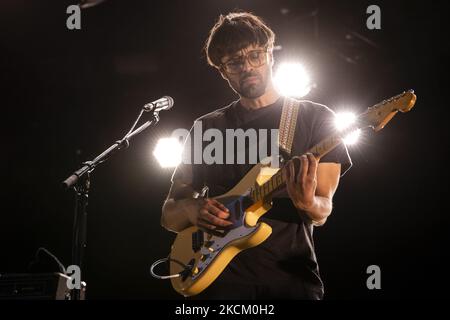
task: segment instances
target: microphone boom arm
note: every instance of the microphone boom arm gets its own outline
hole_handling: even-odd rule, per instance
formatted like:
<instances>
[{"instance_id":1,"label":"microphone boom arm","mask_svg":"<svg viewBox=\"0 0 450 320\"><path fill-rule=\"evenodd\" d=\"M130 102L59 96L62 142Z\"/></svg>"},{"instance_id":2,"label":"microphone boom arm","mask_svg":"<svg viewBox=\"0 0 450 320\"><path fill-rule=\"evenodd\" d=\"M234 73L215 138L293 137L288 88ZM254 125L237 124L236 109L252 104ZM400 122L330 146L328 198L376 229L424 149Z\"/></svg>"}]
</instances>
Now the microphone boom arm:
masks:
<instances>
[{"instance_id":1,"label":"microphone boom arm","mask_svg":"<svg viewBox=\"0 0 450 320\"><path fill-rule=\"evenodd\" d=\"M100 164L108 160L111 155L117 151L129 147L129 142L132 138L146 129L150 126L155 125L159 122L159 111L164 109L155 108L152 113L153 116L151 120L147 121L135 130L134 129L146 109L142 108L140 114L130 130L122 139L117 141L107 149L92 160L84 162L83 166L74 172L61 184L67 189L72 188L75 192L76 197L75 202L74 218L72 240L72 265L76 265L80 268L82 275L86 272L84 262L85 251L87 246L87 217L88 195L90 187L90 173ZM70 295L71 299L76 300L84 299L86 289L85 285L81 288L73 289ZM173 100L171 102L173 106Z\"/></svg>"},{"instance_id":2,"label":"microphone boom arm","mask_svg":"<svg viewBox=\"0 0 450 320\"><path fill-rule=\"evenodd\" d=\"M128 148L129 144L129 140L136 135L140 133L152 125L156 125L159 121L159 114L156 110L153 114L153 119L146 122L142 125L133 131L129 132L125 137L117 141L107 149L91 161L87 161L83 163L84 165L65 180L63 181L63 185L67 190L77 184L79 179L83 177L86 173L91 172L96 168L98 164L106 161L110 155L111 155L115 152L124 148Z\"/></svg>"}]
</instances>

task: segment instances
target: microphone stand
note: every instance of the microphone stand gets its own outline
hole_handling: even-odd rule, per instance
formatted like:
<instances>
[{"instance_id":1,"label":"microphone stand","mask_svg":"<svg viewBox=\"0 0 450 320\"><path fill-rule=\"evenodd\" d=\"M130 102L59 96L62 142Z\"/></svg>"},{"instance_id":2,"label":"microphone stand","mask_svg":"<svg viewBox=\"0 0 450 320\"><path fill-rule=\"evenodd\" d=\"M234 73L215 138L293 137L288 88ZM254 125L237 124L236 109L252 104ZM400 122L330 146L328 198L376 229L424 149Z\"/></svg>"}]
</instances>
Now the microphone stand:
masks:
<instances>
[{"instance_id":1,"label":"microphone stand","mask_svg":"<svg viewBox=\"0 0 450 320\"><path fill-rule=\"evenodd\" d=\"M63 182L63 186L67 189L72 188L75 192L75 208L72 241L72 265L78 266L84 275L85 271L84 261L87 244L86 236L87 222L87 213L88 199L90 184L90 175L99 164L105 162L114 153L119 150L125 149L129 147L129 140L146 129L150 126L155 126L159 121L159 110L153 112L152 120L146 122L135 130L133 130L141 117L145 109L143 108L134 124L128 133L122 139L117 141L93 160L84 162L82 167L76 171ZM84 300L85 289L83 281L79 288L74 288L71 293L71 300Z\"/></svg>"}]
</instances>

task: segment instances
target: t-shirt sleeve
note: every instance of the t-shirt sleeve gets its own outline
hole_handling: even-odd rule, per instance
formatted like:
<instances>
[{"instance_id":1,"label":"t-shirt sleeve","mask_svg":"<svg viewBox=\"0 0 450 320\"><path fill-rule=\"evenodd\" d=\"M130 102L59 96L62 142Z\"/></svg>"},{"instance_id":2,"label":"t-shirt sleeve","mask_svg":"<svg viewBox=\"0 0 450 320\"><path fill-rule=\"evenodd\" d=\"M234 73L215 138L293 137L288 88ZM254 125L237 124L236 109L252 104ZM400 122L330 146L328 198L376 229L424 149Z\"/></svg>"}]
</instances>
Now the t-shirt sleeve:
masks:
<instances>
[{"instance_id":1,"label":"t-shirt sleeve","mask_svg":"<svg viewBox=\"0 0 450 320\"><path fill-rule=\"evenodd\" d=\"M335 117L335 113L329 108L325 106L321 105L318 108L317 114L314 120L312 131L311 147L312 147L324 139L331 135L335 134L336 130L334 122ZM328 162L341 164L341 177L352 167L352 162L347 148L344 143L341 143L331 151L322 157L319 162L324 163Z\"/></svg>"},{"instance_id":2,"label":"t-shirt sleeve","mask_svg":"<svg viewBox=\"0 0 450 320\"><path fill-rule=\"evenodd\" d=\"M180 182L191 186L195 191L200 192L203 186L202 179L202 174L201 169L199 165L194 164L194 144L193 133L195 126L195 122L185 139L183 149L181 162L175 169L172 175L171 179L172 183L176 180Z\"/></svg>"}]
</instances>

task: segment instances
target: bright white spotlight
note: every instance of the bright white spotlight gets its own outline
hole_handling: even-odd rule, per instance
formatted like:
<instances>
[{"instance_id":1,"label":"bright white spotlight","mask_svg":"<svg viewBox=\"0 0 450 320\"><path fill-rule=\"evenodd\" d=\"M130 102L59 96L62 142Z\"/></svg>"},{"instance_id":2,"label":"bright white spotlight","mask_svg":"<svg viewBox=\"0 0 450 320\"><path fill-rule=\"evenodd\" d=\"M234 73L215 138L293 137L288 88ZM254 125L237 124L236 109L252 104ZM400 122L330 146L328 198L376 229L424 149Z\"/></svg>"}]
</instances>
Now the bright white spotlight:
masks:
<instances>
[{"instance_id":1,"label":"bright white spotlight","mask_svg":"<svg viewBox=\"0 0 450 320\"><path fill-rule=\"evenodd\" d=\"M360 129L356 129L348 134L346 136L343 140L343 142L347 145L351 145L356 144L360 136L361 132L361 130Z\"/></svg>"},{"instance_id":2,"label":"bright white spotlight","mask_svg":"<svg viewBox=\"0 0 450 320\"><path fill-rule=\"evenodd\" d=\"M181 143L175 138L160 138L153 152L153 154L156 158L161 166L161 167L166 168L175 167L181 163L182 157L183 147Z\"/></svg>"},{"instance_id":3,"label":"bright white spotlight","mask_svg":"<svg viewBox=\"0 0 450 320\"><path fill-rule=\"evenodd\" d=\"M340 112L342 113L337 113L335 116L335 125L338 130L341 131L345 129L351 125L356 121L356 116L354 113L350 112Z\"/></svg>"},{"instance_id":4,"label":"bright white spotlight","mask_svg":"<svg viewBox=\"0 0 450 320\"><path fill-rule=\"evenodd\" d=\"M302 65L298 63L282 63L278 68L274 77L274 84L276 88L282 95L292 97L296 97L300 98L306 95L310 92L312 86L310 78Z\"/></svg>"}]
</instances>

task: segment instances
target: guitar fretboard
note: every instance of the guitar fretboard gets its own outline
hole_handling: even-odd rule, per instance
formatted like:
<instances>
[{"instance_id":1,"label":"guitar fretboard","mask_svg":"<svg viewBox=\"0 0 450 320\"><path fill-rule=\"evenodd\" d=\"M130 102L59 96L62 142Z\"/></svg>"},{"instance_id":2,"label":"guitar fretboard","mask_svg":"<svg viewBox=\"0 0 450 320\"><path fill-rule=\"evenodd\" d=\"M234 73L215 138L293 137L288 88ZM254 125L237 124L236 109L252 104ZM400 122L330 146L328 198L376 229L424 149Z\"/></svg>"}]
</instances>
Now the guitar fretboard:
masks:
<instances>
[{"instance_id":1,"label":"guitar fretboard","mask_svg":"<svg viewBox=\"0 0 450 320\"><path fill-rule=\"evenodd\" d=\"M285 180L282 174L282 170L280 170L272 176L269 180L264 183L260 185L256 182L250 193L252 199L255 202L268 198L272 196L274 192L282 188L285 184ZM354 128L348 128L342 132L328 137L323 140L311 148L307 152L312 153L315 157L319 159L326 154L332 150L342 142L342 136L354 130Z\"/></svg>"}]
</instances>

